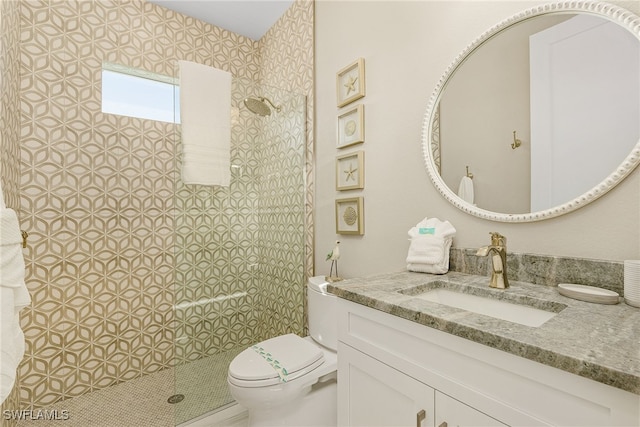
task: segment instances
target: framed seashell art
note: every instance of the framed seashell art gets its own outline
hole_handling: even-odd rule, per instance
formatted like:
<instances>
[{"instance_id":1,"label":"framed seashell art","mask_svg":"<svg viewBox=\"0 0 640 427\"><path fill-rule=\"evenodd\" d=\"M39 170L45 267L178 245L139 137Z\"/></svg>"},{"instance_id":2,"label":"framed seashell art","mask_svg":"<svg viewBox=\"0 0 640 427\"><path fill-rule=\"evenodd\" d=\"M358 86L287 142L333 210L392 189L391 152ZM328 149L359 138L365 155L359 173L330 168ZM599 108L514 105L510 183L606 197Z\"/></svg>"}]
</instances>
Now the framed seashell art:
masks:
<instances>
[{"instance_id":1,"label":"framed seashell art","mask_svg":"<svg viewBox=\"0 0 640 427\"><path fill-rule=\"evenodd\" d=\"M364 105L360 104L349 110L339 115L337 121L337 148L343 148L360 143L364 143Z\"/></svg>"},{"instance_id":2,"label":"framed seashell art","mask_svg":"<svg viewBox=\"0 0 640 427\"><path fill-rule=\"evenodd\" d=\"M355 152L336 157L336 190L341 191L357 189L364 189L364 151L360 150Z\"/></svg>"},{"instance_id":3,"label":"framed seashell art","mask_svg":"<svg viewBox=\"0 0 640 427\"><path fill-rule=\"evenodd\" d=\"M353 198L336 199L336 233L339 234L364 235L364 201L363 197L357 197Z\"/></svg>"}]
</instances>

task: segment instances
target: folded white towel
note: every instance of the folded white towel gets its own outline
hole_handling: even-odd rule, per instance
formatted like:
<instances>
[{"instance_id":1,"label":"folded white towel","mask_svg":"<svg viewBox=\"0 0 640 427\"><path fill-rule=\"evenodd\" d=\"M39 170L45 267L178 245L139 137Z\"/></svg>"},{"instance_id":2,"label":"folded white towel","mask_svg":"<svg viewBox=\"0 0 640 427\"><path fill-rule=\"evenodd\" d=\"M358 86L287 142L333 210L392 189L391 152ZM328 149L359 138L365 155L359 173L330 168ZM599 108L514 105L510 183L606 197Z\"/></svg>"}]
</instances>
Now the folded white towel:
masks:
<instances>
[{"instance_id":1,"label":"folded white towel","mask_svg":"<svg viewBox=\"0 0 640 427\"><path fill-rule=\"evenodd\" d=\"M409 271L434 274L444 274L448 272L449 268L449 253L452 243L452 239L450 238L444 240L443 245L439 247L440 252L439 261L434 263L435 258L426 258L422 259L418 258L411 258L407 257L407 270Z\"/></svg>"},{"instance_id":2,"label":"folded white towel","mask_svg":"<svg viewBox=\"0 0 640 427\"><path fill-rule=\"evenodd\" d=\"M420 235L432 234L435 236L441 237L444 239L452 237L456 234L456 230L449 221L442 221L437 218L425 218L414 227L409 230L409 236L412 237Z\"/></svg>"},{"instance_id":3,"label":"folded white towel","mask_svg":"<svg viewBox=\"0 0 640 427\"><path fill-rule=\"evenodd\" d=\"M412 271L436 274L443 274L447 272L449 268L449 253L456 230L450 222L446 221L442 221L437 218L425 218L409 230L410 244L406 261L408 270Z\"/></svg>"},{"instance_id":4,"label":"folded white towel","mask_svg":"<svg viewBox=\"0 0 640 427\"><path fill-rule=\"evenodd\" d=\"M25 265L21 247L22 239L17 214L11 209L0 207L0 402L4 401L14 386L17 368L24 355L24 336L20 326L19 311L31 303L31 299L24 282L25 274ZM4 205L4 201L0 204Z\"/></svg>"},{"instance_id":5,"label":"folded white towel","mask_svg":"<svg viewBox=\"0 0 640 427\"><path fill-rule=\"evenodd\" d=\"M471 204L474 204L474 189L473 180L467 176L463 176L460 182L458 192L458 196L465 201Z\"/></svg>"},{"instance_id":6,"label":"folded white towel","mask_svg":"<svg viewBox=\"0 0 640 427\"><path fill-rule=\"evenodd\" d=\"M185 184L217 185L226 186L230 184L231 96L231 73L204 65L182 60L179 61L180 72L180 99L182 142L182 178Z\"/></svg>"},{"instance_id":7,"label":"folded white towel","mask_svg":"<svg viewBox=\"0 0 640 427\"><path fill-rule=\"evenodd\" d=\"M445 243L443 238L431 235L418 235L411 239L408 255L406 259L406 263L415 263L440 264L444 255L443 250Z\"/></svg>"}]
</instances>

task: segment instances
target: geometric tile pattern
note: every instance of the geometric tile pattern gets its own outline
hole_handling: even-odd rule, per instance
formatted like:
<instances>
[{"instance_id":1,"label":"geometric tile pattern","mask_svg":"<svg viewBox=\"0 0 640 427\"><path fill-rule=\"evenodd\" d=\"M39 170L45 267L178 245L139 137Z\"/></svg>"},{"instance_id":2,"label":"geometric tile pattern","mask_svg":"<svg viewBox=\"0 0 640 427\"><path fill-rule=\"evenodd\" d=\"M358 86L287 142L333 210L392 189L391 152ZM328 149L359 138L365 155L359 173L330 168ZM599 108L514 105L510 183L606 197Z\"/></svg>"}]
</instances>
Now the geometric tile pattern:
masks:
<instances>
[{"instance_id":1,"label":"geometric tile pattern","mask_svg":"<svg viewBox=\"0 0 640 427\"><path fill-rule=\"evenodd\" d=\"M314 67L314 2L305 0L297 0L286 12L275 25L271 27L259 42L261 60L260 75L259 79L261 83L305 95L306 99L306 145L303 162L303 172L305 176L305 188L303 192L289 197L302 197L304 204L304 210L300 212L282 212L280 218L286 220L288 215L302 215L304 240L286 241L281 243L290 248L302 245L303 265L302 279L300 283L300 273L291 267L288 272L289 280L272 280L273 271L263 272L264 292L271 309L284 305L289 307L278 317L263 316L262 323L267 330L262 335L268 337L285 332L285 324L292 329L288 332L306 333L306 321L304 317L306 310L305 286L306 278L314 275L313 207L314 203L314 129L313 125L314 109L313 73ZM269 238L284 238L279 228L281 224L272 223ZM282 199L282 206L287 206L288 200ZM299 256L298 251L292 251L292 256ZM283 164L285 170L289 165Z\"/></svg>"},{"instance_id":2,"label":"geometric tile pattern","mask_svg":"<svg viewBox=\"0 0 640 427\"><path fill-rule=\"evenodd\" d=\"M176 125L103 114L100 101L102 63L109 60L154 71L168 69L169 61L157 61L161 38L151 9L141 2L99 2L38 1L21 3L21 201L21 221L30 234L26 255L27 282L34 302L22 317L28 350L21 371L21 406L26 407L45 407L56 401L73 397L171 366L174 358L173 289L174 194Z\"/></svg>"},{"instance_id":3,"label":"geometric tile pattern","mask_svg":"<svg viewBox=\"0 0 640 427\"><path fill-rule=\"evenodd\" d=\"M19 107L20 103L19 92L20 88L19 67L20 54L19 49L19 28L20 19L18 2L0 0L0 147L2 155L0 157L0 175L5 201L8 207L18 210L20 203L19 193L20 161L20 120Z\"/></svg>"},{"instance_id":4,"label":"geometric tile pattern","mask_svg":"<svg viewBox=\"0 0 640 427\"><path fill-rule=\"evenodd\" d=\"M179 364L243 347L283 332L302 332L301 285L304 281L304 244L305 238L304 213L305 96L234 78L232 89L232 105L238 112L232 131L231 157L232 177L229 188L177 184L176 251L176 357ZM266 96L282 106L282 111L265 118L257 116L244 108L243 101L247 96ZM276 331L269 326L279 320L281 324Z\"/></svg>"},{"instance_id":5,"label":"geometric tile pattern","mask_svg":"<svg viewBox=\"0 0 640 427\"><path fill-rule=\"evenodd\" d=\"M20 83L19 74L19 28L20 19L18 2L0 0L0 154L0 177L5 201L8 207L12 208L19 212L20 202L19 193L20 171L20 152L19 137L20 133L19 96ZM19 408L19 387L15 387L0 407L1 411ZM0 420L0 427L16 426L15 420L6 420L4 416ZM19 375L16 384L20 383Z\"/></svg>"},{"instance_id":6,"label":"geometric tile pattern","mask_svg":"<svg viewBox=\"0 0 640 427\"><path fill-rule=\"evenodd\" d=\"M21 226L30 232L29 247L24 251L32 306L24 311L22 321L28 347L20 371L20 403L23 408L41 407L250 342L285 329L300 333L303 321L303 286L312 238L308 222L311 209L308 197L309 149L292 128L308 129L303 118L285 115L270 127L241 111L234 129L232 185L226 189L183 186L178 181L179 126L100 113L100 72L103 61L175 77L177 59L191 60L232 72L234 79L234 102L255 89L248 81L259 82L261 61L271 53L257 42L146 2L114 0L88 1L33 0L19 3L20 28L19 61L20 122L14 129L20 140L20 177L14 179L2 163L2 180L14 182L13 200L19 189ZM279 88L302 73L308 78L312 69L300 62L268 84ZM282 27L310 22L307 11L300 19L294 14L281 21ZM290 39L288 49L313 47L312 39ZM269 135L284 131L287 135L271 147L270 138L258 139L259 130ZM283 167L281 180L261 176ZM174 312L174 305L200 300L205 301ZM311 80L303 88L285 89L310 95ZM304 108L304 99L284 101ZM301 0L302 10L312 10L312 3ZM292 33L277 31L277 37L298 37ZM5 0L1 0L2 22L5 18ZM282 203L280 212L273 209L274 203ZM2 120L6 119L4 98Z\"/></svg>"},{"instance_id":7,"label":"geometric tile pattern","mask_svg":"<svg viewBox=\"0 0 640 427\"><path fill-rule=\"evenodd\" d=\"M263 339L290 332L303 333L303 295L305 279L304 263L305 227L305 188L304 184L305 150L305 126L306 114L304 97L298 95L282 99L274 96L283 107L280 113L284 120L274 117L264 121L264 126L259 138L261 153L258 167L259 181L259 190L258 211L261 218L258 234L259 276L259 299L262 311L260 321Z\"/></svg>"}]
</instances>

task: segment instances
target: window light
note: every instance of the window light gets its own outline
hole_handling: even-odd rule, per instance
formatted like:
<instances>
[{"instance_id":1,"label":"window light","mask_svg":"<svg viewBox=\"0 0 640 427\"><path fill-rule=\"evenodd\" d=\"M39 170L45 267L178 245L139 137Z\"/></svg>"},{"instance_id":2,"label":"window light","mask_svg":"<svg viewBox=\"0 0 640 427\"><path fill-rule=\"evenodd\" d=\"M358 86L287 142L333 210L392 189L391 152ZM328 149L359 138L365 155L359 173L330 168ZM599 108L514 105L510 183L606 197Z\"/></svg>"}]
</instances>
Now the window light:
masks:
<instances>
[{"instance_id":1,"label":"window light","mask_svg":"<svg viewBox=\"0 0 640 427\"><path fill-rule=\"evenodd\" d=\"M179 98L179 87L176 79L166 76L112 64L103 64L102 75L102 112L113 114L172 123L180 123Z\"/></svg>"}]
</instances>

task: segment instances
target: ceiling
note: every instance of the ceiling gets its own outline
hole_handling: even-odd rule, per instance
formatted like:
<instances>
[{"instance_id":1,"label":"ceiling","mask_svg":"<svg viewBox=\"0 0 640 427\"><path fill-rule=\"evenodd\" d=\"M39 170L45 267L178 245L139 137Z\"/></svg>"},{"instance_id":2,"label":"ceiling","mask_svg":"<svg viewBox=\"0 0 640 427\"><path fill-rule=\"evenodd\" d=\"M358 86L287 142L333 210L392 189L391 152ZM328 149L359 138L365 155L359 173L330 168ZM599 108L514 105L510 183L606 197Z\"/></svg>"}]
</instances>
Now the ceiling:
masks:
<instances>
[{"instance_id":1,"label":"ceiling","mask_svg":"<svg viewBox=\"0 0 640 427\"><path fill-rule=\"evenodd\" d=\"M192 17L247 37L254 40L259 40L266 32L284 13L290 7L294 0L147 0L152 3Z\"/></svg>"}]
</instances>

